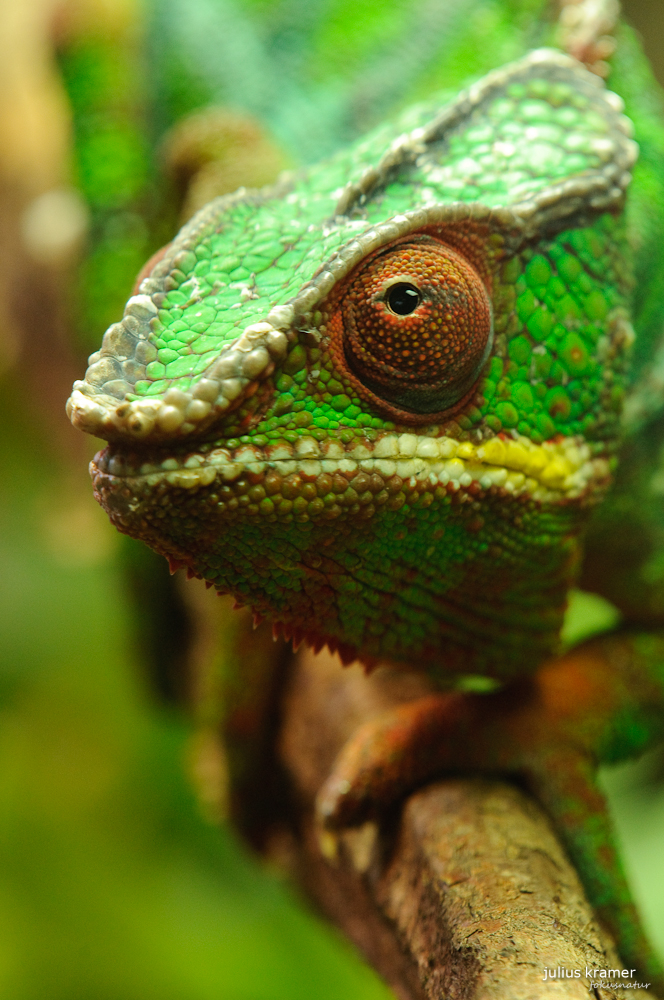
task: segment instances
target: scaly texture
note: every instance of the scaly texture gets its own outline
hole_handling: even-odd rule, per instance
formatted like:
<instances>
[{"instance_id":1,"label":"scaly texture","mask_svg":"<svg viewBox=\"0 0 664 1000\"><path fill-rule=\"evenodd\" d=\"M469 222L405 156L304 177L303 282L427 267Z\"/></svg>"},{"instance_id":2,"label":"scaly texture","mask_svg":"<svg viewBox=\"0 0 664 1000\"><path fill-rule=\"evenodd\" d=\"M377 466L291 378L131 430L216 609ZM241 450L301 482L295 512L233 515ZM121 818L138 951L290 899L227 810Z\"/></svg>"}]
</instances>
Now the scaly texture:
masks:
<instances>
[{"instance_id":1,"label":"scaly texture","mask_svg":"<svg viewBox=\"0 0 664 1000\"><path fill-rule=\"evenodd\" d=\"M386 129L274 194L232 196L212 204L192 220L130 301L123 322L111 328L69 405L74 423L117 442L97 461L96 489L116 524L283 624L371 659L424 657L440 675L466 672L510 676L535 666L555 646L567 591L579 557L578 537L589 509L606 487L618 432L626 350L632 337L627 310L629 266L620 212L635 150L619 100L567 56L546 49L489 76L432 117L408 112L409 133ZM333 344L337 309L361 260L413 235L441 242L472 261L491 298L493 319L489 354L469 395L467 377L430 399L425 413L381 399L344 363L345 347Z\"/></svg>"}]
</instances>

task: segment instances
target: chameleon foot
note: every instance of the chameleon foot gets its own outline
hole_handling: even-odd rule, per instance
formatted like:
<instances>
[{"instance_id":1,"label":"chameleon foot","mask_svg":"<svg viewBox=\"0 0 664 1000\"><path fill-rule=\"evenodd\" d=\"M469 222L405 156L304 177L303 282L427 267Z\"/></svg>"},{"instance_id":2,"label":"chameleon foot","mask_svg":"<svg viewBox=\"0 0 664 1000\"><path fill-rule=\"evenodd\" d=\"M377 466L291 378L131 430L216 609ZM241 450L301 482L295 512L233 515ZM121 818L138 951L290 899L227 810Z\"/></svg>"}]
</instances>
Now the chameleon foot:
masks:
<instances>
[{"instance_id":1,"label":"chameleon foot","mask_svg":"<svg viewBox=\"0 0 664 1000\"><path fill-rule=\"evenodd\" d=\"M450 762L452 748L445 734L458 729L462 716L468 717L470 705L460 694L432 694L401 705L364 724L343 748L328 779L321 788L317 798L317 816L320 824L329 830L358 825L379 814L409 791L445 770Z\"/></svg>"}]
</instances>

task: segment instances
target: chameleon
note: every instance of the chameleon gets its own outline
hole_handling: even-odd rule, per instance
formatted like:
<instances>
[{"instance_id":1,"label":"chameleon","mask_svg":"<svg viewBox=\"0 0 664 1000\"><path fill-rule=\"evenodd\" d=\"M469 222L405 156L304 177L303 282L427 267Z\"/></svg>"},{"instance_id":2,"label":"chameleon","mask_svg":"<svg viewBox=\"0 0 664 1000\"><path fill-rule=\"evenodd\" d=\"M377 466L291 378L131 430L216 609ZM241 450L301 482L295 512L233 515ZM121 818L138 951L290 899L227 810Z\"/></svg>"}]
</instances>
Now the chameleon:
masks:
<instances>
[{"instance_id":1,"label":"chameleon","mask_svg":"<svg viewBox=\"0 0 664 1000\"><path fill-rule=\"evenodd\" d=\"M90 464L95 494L116 527L273 623L277 633L374 669L379 663L426 672L437 691L362 730L347 745L319 796L319 822L333 829L363 821L430 776L459 768L521 774L549 812L623 958L661 986L662 976L630 897L595 774L598 762L635 755L661 736L664 718L658 494L651 484L660 453L662 288L661 242L664 133L660 98L632 33L616 26L616 53L604 37L579 42L572 18L565 48L537 47L467 83L407 110L321 163L258 191L241 189L203 207L142 271L120 321L110 326L67 404L74 425L109 442ZM560 656L560 635L569 589L578 582L613 601L624 616L621 630ZM638 528L638 552L620 539L627 518ZM454 691L469 679L482 679L493 693Z\"/></svg>"}]
</instances>

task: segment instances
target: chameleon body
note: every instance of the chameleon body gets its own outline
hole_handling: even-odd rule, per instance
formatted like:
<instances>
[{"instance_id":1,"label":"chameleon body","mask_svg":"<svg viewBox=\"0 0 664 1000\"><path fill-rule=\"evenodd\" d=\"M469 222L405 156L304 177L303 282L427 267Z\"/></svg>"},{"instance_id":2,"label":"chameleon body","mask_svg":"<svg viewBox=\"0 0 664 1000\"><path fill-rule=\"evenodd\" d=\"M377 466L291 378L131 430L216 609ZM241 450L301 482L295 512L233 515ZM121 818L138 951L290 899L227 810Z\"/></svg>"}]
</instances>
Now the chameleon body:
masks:
<instances>
[{"instance_id":1,"label":"chameleon body","mask_svg":"<svg viewBox=\"0 0 664 1000\"><path fill-rule=\"evenodd\" d=\"M67 406L75 425L110 442L91 464L95 493L116 526L269 619L285 634L372 665L381 661L425 671L440 690L467 674L514 681L540 669L527 695L515 691L513 724L503 693L481 700L443 693L358 737L321 793L321 819L331 825L355 822L438 769L454 765L523 772L556 820L596 906L618 939L623 956L656 973L625 886L594 777L594 761L638 751L659 733L658 714L640 729L634 712L626 723L616 696L597 706L596 727L542 695L550 677L567 676L569 698L593 712L578 692L602 688L579 680L595 670L597 657L562 662L562 675L540 672L557 649L567 593L582 568L584 532L616 469L634 318L639 338L636 370L652 389L653 375L647 364L663 318L654 255L662 232L647 200L662 189L656 163L662 135L657 109L633 102L636 121L646 122L642 168L621 99L572 57L553 49L539 49L475 82L459 94L413 108L319 166L268 189L221 197L194 216L142 279L120 322L111 326ZM625 646L641 702L662 700L659 644ZM452 752L446 739L455 732L466 748L475 725L487 734L474 753ZM626 40L623 75L642 64ZM423 744L432 750L414 765L407 751ZM624 207L633 167L641 178ZM606 667L614 694L624 680Z\"/></svg>"}]
</instances>

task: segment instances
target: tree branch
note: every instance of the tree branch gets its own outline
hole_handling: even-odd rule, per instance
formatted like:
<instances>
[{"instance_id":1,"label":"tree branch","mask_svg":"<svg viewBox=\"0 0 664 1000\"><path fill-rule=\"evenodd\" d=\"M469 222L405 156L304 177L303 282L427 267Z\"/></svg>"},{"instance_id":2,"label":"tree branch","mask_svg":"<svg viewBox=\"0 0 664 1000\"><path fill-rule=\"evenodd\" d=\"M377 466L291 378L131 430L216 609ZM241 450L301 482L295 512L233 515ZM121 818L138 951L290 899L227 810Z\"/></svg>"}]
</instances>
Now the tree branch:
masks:
<instances>
[{"instance_id":1,"label":"tree branch","mask_svg":"<svg viewBox=\"0 0 664 1000\"><path fill-rule=\"evenodd\" d=\"M585 968L621 968L612 945L603 934L583 894L579 879L556 839L548 819L531 799L510 784L476 779L447 778L416 793L378 828L373 822L338 836L319 836L313 821L313 801L342 745L358 725L395 704L423 694L421 676L381 670L367 678L357 666L342 671L336 657L306 652L298 658L285 695L279 753L298 797L296 832L291 848L297 879L316 904L355 942L401 1000L530 1000L589 996ZM581 977L543 980L544 968L580 971ZM589 994L600 997L616 996L609 990Z\"/></svg>"}]
</instances>

